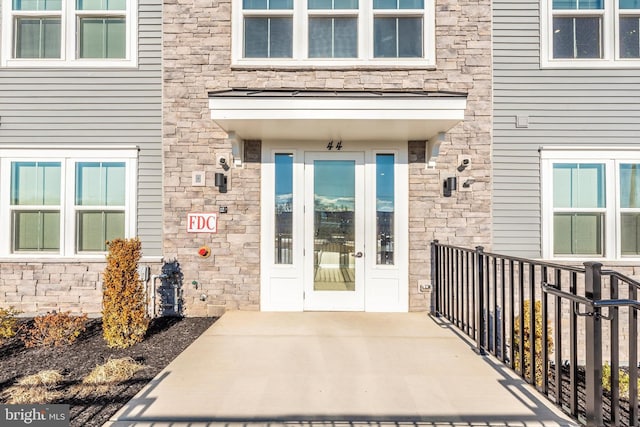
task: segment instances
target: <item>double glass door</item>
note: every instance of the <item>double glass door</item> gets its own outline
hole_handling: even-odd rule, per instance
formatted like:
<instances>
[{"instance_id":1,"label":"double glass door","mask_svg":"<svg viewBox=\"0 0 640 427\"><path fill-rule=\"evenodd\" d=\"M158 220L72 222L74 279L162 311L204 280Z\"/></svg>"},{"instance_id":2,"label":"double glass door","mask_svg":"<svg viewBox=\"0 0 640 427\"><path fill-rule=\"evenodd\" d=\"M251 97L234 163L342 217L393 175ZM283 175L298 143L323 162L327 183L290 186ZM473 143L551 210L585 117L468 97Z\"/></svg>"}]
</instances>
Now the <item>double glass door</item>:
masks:
<instances>
[{"instance_id":1,"label":"double glass door","mask_svg":"<svg viewBox=\"0 0 640 427\"><path fill-rule=\"evenodd\" d=\"M305 287L304 310L364 310L364 222L364 154L359 152L343 153L305 153L305 207L304 211L305 231Z\"/></svg>"}]
</instances>

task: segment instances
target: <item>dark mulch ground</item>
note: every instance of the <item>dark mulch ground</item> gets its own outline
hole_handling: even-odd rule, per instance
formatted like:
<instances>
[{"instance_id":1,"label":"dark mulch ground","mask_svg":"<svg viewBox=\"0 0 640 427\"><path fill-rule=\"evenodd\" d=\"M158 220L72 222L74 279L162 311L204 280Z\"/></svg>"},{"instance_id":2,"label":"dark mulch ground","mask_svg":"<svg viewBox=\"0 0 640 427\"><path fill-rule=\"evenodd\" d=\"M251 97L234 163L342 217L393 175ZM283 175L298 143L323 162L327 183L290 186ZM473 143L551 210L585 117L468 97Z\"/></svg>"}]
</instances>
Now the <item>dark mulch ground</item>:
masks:
<instances>
[{"instance_id":1,"label":"dark mulch ground","mask_svg":"<svg viewBox=\"0 0 640 427\"><path fill-rule=\"evenodd\" d=\"M101 320L95 319L90 321L85 331L72 346L53 348L26 348L17 337L9 340L0 346L0 394L6 389L14 384L17 379L43 370L52 369L63 371L65 378L63 386L67 388L79 383L94 367L112 358L130 357L147 366L126 383L111 388L107 395L80 399L76 397L55 403L71 404L71 426L100 426L191 343L207 329L217 319L211 318L164 318L154 319L150 325L146 339L130 348L122 350L108 348L102 337Z\"/></svg>"}]
</instances>

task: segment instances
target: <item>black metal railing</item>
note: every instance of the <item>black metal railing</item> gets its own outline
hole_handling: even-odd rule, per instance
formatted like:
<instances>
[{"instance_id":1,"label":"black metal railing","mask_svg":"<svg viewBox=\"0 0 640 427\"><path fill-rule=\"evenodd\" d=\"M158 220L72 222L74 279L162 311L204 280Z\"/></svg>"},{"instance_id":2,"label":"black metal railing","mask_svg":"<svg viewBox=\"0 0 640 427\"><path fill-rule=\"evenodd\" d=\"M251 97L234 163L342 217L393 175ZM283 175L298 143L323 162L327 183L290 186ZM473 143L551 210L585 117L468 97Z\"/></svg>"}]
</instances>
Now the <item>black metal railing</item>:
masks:
<instances>
[{"instance_id":1,"label":"black metal railing","mask_svg":"<svg viewBox=\"0 0 640 427\"><path fill-rule=\"evenodd\" d=\"M481 246L472 249L440 244L437 240L431 243L431 258L433 293L433 309L436 315L443 316L475 341L475 350L480 354L490 353L507 365L565 411L588 426L640 426L638 402L638 313L640 306L638 299L639 282L616 271L603 270L600 263L588 262L579 267L488 253ZM604 376L606 388L603 392L603 369L611 373Z\"/></svg>"}]
</instances>

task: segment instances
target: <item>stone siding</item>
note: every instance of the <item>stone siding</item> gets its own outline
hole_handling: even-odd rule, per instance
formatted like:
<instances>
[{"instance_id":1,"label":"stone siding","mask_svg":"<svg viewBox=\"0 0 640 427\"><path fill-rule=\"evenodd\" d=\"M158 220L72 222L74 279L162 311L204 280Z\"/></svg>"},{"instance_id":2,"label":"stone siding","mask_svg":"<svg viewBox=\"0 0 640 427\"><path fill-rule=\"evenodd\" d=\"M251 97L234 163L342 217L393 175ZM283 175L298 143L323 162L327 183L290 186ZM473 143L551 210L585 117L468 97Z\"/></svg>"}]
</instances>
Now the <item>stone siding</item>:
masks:
<instances>
[{"instance_id":1,"label":"stone siding","mask_svg":"<svg viewBox=\"0 0 640 427\"><path fill-rule=\"evenodd\" d=\"M74 314L80 314L85 313L93 317L99 316L102 309L102 273L106 266L106 262L68 261L64 263L58 262L14 261L0 264L2 271L0 278L0 307L13 307L21 312L22 316L32 316L54 311L70 311ZM160 264L141 263L141 265L149 265L152 272L160 270Z\"/></svg>"},{"instance_id":2,"label":"stone siding","mask_svg":"<svg viewBox=\"0 0 640 427\"><path fill-rule=\"evenodd\" d=\"M428 293L422 293L417 286L429 278L429 243L434 237L446 242L471 246L490 242L491 112L491 8L489 0L436 0L436 67L434 71L418 68L374 69L367 67L337 69L280 69L266 67L262 69L232 68L231 63L231 0L164 0L164 194L165 198L164 253L166 259L175 258L181 263L186 283L185 294L187 315L215 314L228 310L243 309L258 310L260 286L260 167L259 144L251 141L245 149L245 162L241 168L233 168L228 172L231 184L228 193L222 194L212 185L215 173L221 171L216 161L217 156L230 154L231 147L226 134L211 121L208 105L208 92L233 88L323 90L391 90L448 91L468 93L465 120L449 132L441 146L436 168L425 169L425 141L410 143L410 310L428 310ZM228 208L228 214L219 214L218 234L186 234L186 216L188 212L217 212L220 205ZM450 199L441 196L442 179L453 175L475 178L474 191L458 191ZM472 167L459 175L455 169L460 153L472 157ZM191 187L193 171L205 171L207 186ZM212 248L212 257L199 259L196 249L205 244Z\"/></svg>"}]
</instances>

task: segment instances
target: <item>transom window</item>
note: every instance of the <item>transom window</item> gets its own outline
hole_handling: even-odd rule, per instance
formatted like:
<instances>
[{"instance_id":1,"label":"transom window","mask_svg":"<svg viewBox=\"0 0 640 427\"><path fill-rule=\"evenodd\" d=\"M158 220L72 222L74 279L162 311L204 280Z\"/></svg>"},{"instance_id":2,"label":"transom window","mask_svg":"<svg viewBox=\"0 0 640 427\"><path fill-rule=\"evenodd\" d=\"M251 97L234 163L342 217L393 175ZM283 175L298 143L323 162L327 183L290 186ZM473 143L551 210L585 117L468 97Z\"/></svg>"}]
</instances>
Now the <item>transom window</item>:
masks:
<instances>
[{"instance_id":1,"label":"transom window","mask_svg":"<svg viewBox=\"0 0 640 427\"><path fill-rule=\"evenodd\" d=\"M48 149L44 155L37 150L14 152L10 150L0 151L0 197L10 203L0 203L3 208L0 212L0 256L18 255L22 256L39 255L64 256L102 254L106 251L106 241L120 237L132 237L135 233L135 193L134 189L136 151L71 151L63 152Z\"/></svg>"},{"instance_id":2,"label":"transom window","mask_svg":"<svg viewBox=\"0 0 640 427\"><path fill-rule=\"evenodd\" d=\"M637 66L640 59L640 0L542 0L542 12L547 14L547 20L543 19L543 37L548 40L543 44L542 59L543 65L578 66Z\"/></svg>"},{"instance_id":3,"label":"transom window","mask_svg":"<svg viewBox=\"0 0 640 427\"><path fill-rule=\"evenodd\" d=\"M554 258L589 257L615 259L633 257L640 257L640 153L613 153L591 152L585 153L552 152L547 155L543 151L543 203L547 206L544 210L543 237L545 257Z\"/></svg>"},{"instance_id":4,"label":"transom window","mask_svg":"<svg viewBox=\"0 0 640 427\"><path fill-rule=\"evenodd\" d=\"M299 66L307 63L312 66L321 65L331 66L352 65L392 66L405 65L433 66L435 62L434 23L433 0L234 0L233 56L235 65Z\"/></svg>"},{"instance_id":5,"label":"transom window","mask_svg":"<svg viewBox=\"0 0 640 427\"><path fill-rule=\"evenodd\" d=\"M53 64L67 66L112 66L135 65L137 53L137 25L136 20L137 0L2 0L2 34L3 40L2 65L17 66L49 66Z\"/></svg>"}]
</instances>

